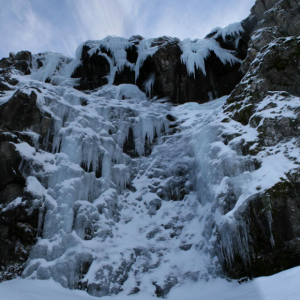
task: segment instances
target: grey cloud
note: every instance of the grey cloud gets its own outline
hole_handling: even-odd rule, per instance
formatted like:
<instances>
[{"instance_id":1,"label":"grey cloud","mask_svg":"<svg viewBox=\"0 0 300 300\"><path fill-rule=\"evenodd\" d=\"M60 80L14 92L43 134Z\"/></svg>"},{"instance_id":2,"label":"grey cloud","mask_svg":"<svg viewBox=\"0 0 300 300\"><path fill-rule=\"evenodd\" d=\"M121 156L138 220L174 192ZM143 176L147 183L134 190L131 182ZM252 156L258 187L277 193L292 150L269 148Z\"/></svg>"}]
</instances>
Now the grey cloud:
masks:
<instances>
[{"instance_id":1,"label":"grey cloud","mask_svg":"<svg viewBox=\"0 0 300 300\"><path fill-rule=\"evenodd\" d=\"M139 34L146 37L155 37L163 35L177 36L182 39L187 37L196 38L202 38L214 27L218 26L223 27L230 23L241 20L247 16L255 0L217 0L213 1L205 0L162 0L108 0L50 0L0 0L0 57L7 56L10 51L16 52L22 50L29 50L35 53L45 51L59 52L73 57L76 49L80 43L88 39L101 39L108 35L112 35L129 37L135 34Z\"/></svg>"}]
</instances>

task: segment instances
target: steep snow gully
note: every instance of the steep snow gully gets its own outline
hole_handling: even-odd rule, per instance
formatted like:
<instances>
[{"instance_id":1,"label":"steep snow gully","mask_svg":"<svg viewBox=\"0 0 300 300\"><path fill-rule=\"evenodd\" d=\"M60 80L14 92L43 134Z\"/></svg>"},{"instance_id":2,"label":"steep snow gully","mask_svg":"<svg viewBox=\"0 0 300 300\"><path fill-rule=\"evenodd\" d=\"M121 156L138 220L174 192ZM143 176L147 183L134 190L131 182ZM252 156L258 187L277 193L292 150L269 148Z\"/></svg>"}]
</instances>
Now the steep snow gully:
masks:
<instances>
[{"instance_id":1,"label":"steep snow gully","mask_svg":"<svg viewBox=\"0 0 300 300\"><path fill-rule=\"evenodd\" d=\"M90 296L144 299L159 297L173 299L229 299L236 297L247 299L283 299L281 289L275 296L270 285L299 275L299 268L248 283L249 278L277 273L300 264L288 257L298 249L297 225L298 196L300 153L298 130L300 100L297 87L266 86L270 68L263 65L270 63L279 72L292 70L276 58L277 48L284 47L290 58L299 57L300 41L297 37L280 38L253 54L246 47L253 29L263 18L257 11L258 0L251 16L242 22L215 29L204 39L192 41L166 37L155 39L108 37L100 41L87 41L79 46L74 59L48 52L32 55L28 52L20 52L0 61L0 162L4 165L0 185L0 213L1 243L8 245L1 248L0 281L13 280L0 284L0 290L5 300L18 298L24 291L24 299L35 299L26 287L36 283L38 295L47 287L56 298L92 299ZM281 221L296 224L286 240L278 225L277 215ZM282 218L278 209L283 194L287 201ZM250 43L254 44L266 31L260 28ZM242 79L240 67L245 58L242 68L248 68L246 76ZM277 260L279 251L285 251L282 260ZM290 299L295 299L296 292L290 292ZM81 291L63 291L62 287ZM19 289L10 294L9 289Z\"/></svg>"}]
</instances>

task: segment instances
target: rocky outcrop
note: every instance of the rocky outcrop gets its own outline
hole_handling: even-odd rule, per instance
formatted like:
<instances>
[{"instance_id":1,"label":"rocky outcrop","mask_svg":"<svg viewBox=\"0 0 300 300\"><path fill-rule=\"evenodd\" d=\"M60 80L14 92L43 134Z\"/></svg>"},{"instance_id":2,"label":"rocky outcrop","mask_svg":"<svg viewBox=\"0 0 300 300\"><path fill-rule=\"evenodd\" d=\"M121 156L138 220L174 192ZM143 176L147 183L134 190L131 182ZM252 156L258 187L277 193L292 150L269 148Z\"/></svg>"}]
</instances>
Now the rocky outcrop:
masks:
<instances>
[{"instance_id":1,"label":"rocky outcrop","mask_svg":"<svg viewBox=\"0 0 300 300\"><path fill-rule=\"evenodd\" d=\"M224 249L224 262L227 273L231 278L239 279L245 277L251 277L268 276L299 265L300 263L300 223L299 219L300 211L300 191L299 170L292 174L288 174L287 180L283 180L264 193L259 193L250 198L235 212L234 217L239 226L231 226L228 224L222 229L228 232L222 231L222 239L226 239L229 235L237 237L232 241L235 245L243 243L243 250L235 252L232 262L226 254L226 250Z\"/></svg>"},{"instance_id":2,"label":"rocky outcrop","mask_svg":"<svg viewBox=\"0 0 300 300\"><path fill-rule=\"evenodd\" d=\"M116 85L123 84L135 84L150 97L163 98L167 97L169 101L175 104L180 104L188 102L196 102L203 103L230 93L238 82L240 81L243 75L240 71L240 63L237 59L234 63L222 62L212 49L209 54L205 59L205 63L206 75L200 68L196 68L194 74L189 73L186 66L182 61L182 56L181 41L175 38L165 37L150 40L148 46L152 53L147 55L139 49L143 49L145 41L140 36L139 40L131 39L119 42L124 44L124 50L119 49L113 51L114 43L118 43L118 41L103 41L103 45L97 46L91 42L83 45L80 58L81 64L75 71L72 76L74 78L80 78L80 84L75 87L80 90L95 89L109 83ZM124 57L118 59L119 52L116 55L115 51L123 51ZM239 58L244 57L234 50L232 54ZM224 46L224 47L224 52L232 49Z\"/></svg>"},{"instance_id":3,"label":"rocky outcrop","mask_svg":"<svg viewBox=\"0 0 300 300\"><path fill-rule=\"evenodd\" d=\"M0 106L0 163L1 167L0 178L0 216L0 281L12 279L21 274L24 264L28 258L29 252L38 235L38 231L40 208L40 204L37 204L36 197L26 190L26 176L22 173L26 172L26 165L27 163L17 150L15 145L24 142L33 145L39 141L33 141L30 134L26 134L26 129L41 135L41 141L47 132L51 122L47 122L47 116L43 116L36 104L37 95L33 92L29 95L23 92L16 91L9 101Z\"/></svg>"},{"instance_id":4,"label":"rocky outcrop","mask_svg":"<svg viewBox=\"0 0 300 300\"><path fill-rule=\"evenodd\" d=\"M272 155L273 148L285 147L285 154L291 161L295 160L291 151L300 146L299 133L300 116L299 111L300 81L299 72L300 62L299 15L299 1L257 1L252 10L252 15L256 17L258 21L249 43L248 55L243 64L243 70L247 70L246 75L231 94L223 108L230 118L244 125L257 130L258 134L257 138L252 141L243 142L239 150L246 156L259 157L263 151L267 151L268 155ZM235 220L232 224L226 223L219 227L219 243L222 250L221 256L224 263L224 268L229 276L233 278L267 276L300 265L300 246L299 242L300 230L300 201L299 168L293 171L289 173L271 188L263 192L257 186L257 193L249 198L233 214ZM228 236L233 248L228 252Z\"/></svg>"},{"instance_id":5,"label":"rocky outcrop","mask_svg":"<svg viewBox=\"0 0 300 300\"><path fill-rule=\"evenodd\" d=\"M275 39L280 37L295 36L300 36L300 3L296 0L285 0L281 1L273 0L257 0L251 11L251 18L258 21L252 31L252 36L249 42L248 49L248 54L246 59L243 63L242 71L247 72L249 66L261 49Z\"/></svg>"},{"instance_id":6,"label":"rocky outcrop","mask_svg":"<svg viewBox=\"0 0 300 300\"><path fill-rule=\"evenodd\" d=\"M99 51L95 53L90 57L88 51L90 50L88 46L84 46L82 52L81 60L83 64L76 69L72 76L75 78L81 78L80 85L77 89L87 90L96 88L104 85L108 83L108 79L106 77L110 71L110 67L109 63L105 57L105 56L98 55Z\"/></svg>"},{"instance_id":7,"label":"rocky outcrop","mask_svg":"<svg viewBox=\"0 0 300 300\"><path fill-rule=\"evenodd\" d=\"M22 72L26 75L27 75L31 73L30 68L32 67L31 62L32 64L32 56L30 52L28 51L21 51L16 54L12 53L11 52L9 58L4 58L0 60L0 68L4 68L13 67L18 70Z\"/></svg>"},{"instance_id":8,"label":"rocky outcrop","mask_svg":"<svg viewBox=\"0 0 300 300\"><path fill-rule=\"evenodd\" d=\"M227 104L224 110L230 112L233 119L245 125L249 123L249 121L257 107L257 106L267 95L269 91L284 91L292 95L300 96L300 90L299 86L300 80L299 70L300 64L300 41L299 37L290 37L286 38L278 38L269 45L265 46L257 56L254 62L251 64L248 72L240 83L231 94L227 101Z\"/></svg>"},{"instance_id":9,"label":"rocky outcrop","mask_svg":"<svg viewBox=\"0 0 300 300\"><path fill-rule=\"evenodd\" d=\"M242 78L242 74L239 70L240 64L231 65L228 63L224 65L212 50L210 56L205 60L206 76L201 69L196 69L194 74L188 74L187 68L181 61L182 52L177 41L171 41L162 45L152 57L148 57L140 71L140 76L137 83L142 89L144 84L150 76L155 76L155 81L152 88L152 94L160 98L167 97L175 104L182 104L188 102L194 102L203 103L208 101L230 93L235 86Z\"/></svg>"}]
</instances>

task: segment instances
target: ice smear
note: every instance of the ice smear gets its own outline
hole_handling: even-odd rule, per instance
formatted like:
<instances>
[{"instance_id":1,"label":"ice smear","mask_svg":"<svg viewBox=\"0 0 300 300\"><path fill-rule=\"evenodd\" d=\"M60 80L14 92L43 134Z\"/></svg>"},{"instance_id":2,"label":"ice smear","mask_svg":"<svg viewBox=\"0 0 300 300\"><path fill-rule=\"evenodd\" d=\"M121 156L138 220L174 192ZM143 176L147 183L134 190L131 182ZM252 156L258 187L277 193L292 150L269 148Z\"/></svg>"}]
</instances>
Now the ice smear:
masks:
<instances>
[{"instance_id":1,"label":"ice smear","mask_svg":"<svg viewBox=\"0 0 300 300\"><path fill-rule=\"evenodd\" d=\"M77 67L81 64L80 60L70 58L58 53L44 52L46 53L40 53L33 56L32 66L32 70L31 79L38 80L44 82L48 81L55 85L64 85L73 86L76 80L71 78L72 75Z\"/></svg>"},{"instance_id":2,"label":"ice smear","mask_svg":"<svg viewBox=\"0 0 300 300\"><path fill-rule=\"evenodd\" d=\"M156 77L155 73L151 73L145 83L145 89L146 93L149 97L150 98L151 98L152 92Z\"/></svg>"},{"instance_id":3,"label":"ice smear","mask_svg":"<svg viewBox=\"0 0 300 300\"><path fill-rule=\"evenodd\" d=\"M143 64L148 57L154 55L157 50L158 50L158 46L151 47L152 44L154 39L150 38L151 39L145 39L141 41L140 42L138 46L138 57L135 68L135 79L137 80L138 76L139 78L139 73L140 69L143 65Z\"/></svg>"}]
</instances>

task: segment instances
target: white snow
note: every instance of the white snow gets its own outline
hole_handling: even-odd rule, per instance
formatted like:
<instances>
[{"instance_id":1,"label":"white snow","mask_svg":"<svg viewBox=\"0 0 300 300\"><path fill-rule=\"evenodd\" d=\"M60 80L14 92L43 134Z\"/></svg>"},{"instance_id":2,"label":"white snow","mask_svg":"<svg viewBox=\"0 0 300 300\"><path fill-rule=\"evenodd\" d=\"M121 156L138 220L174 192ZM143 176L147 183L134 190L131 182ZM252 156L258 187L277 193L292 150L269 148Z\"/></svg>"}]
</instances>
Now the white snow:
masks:
<instances>
[{"instance_id":1,"label":"white snow","mask_svg":"<svg viewBox=\"0 0 300 300\"><path fill-rule=\"evenodd\" d=\"M244 29L239 21L234 23L230 24L226 27L223 29L219 29L214 37L215 38L222 36L223 40L227 39L226 38L226 36L233 37L237 37L244 33Z\"/></svg>"},{"instance_id":2,"label":"white snow","mask_svg":"<svg viewBox=\"0 0 300 300\"><path fill-rule=\"evenodd\" d=\"M166 298L170 300L197 300L201 299L218 300L230 300L234 299L253 300L298 300L300 292L299 280L300 274L300 266L277 274L272 276L258 278L250 282L239 284L235 281L229 282L223 279L215 279L207 282L203 281L198 283L191 283L175 287ZM64 289L57 283L52 280L31 280L17 279L10 281L4 282L0 284L0 288L1 300L50 300L54 299L61 300L91 300L95 298L82 291ZM104 297L100 299L107 300L113 299L116 300L127 300L131 299L142 300L152 300L158 298L150 293L141 293L134 295L128 296L122 293L116 296Z\"/></svg>"}]
</instances>

